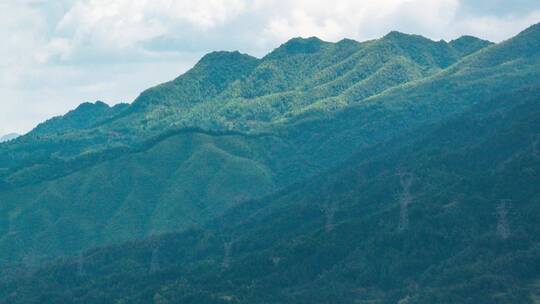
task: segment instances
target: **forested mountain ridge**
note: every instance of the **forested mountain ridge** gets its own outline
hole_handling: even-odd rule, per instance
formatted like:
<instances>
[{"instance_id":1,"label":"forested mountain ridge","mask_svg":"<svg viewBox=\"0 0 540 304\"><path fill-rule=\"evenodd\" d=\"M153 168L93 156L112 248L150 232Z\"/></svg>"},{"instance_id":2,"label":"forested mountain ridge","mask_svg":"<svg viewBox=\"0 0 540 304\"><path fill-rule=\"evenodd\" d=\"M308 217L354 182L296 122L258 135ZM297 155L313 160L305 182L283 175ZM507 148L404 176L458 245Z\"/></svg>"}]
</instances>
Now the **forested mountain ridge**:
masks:
<instances>
[{"instance_id":1,"label":"forested mountain ridge","mask_svg":"<svg viewBox=\"0 0 540 304\"><path fill-rule=\"evenodd\" d=\"M77 249L155 232L184 227L186 209L196 217L210 218L233 202L263 195L331 166L346 158L353 147L372 143L378 139L357 138L337 152L333 141L316 148L322 153L309 153L316 140L304 142L304 127L287 127L288 116L295 117L294 111L315 105L321 100L330 105L325 111L333 112L351 102L325 101L323 96L344 94L352 97L354 87L361 88L366 96L403 82L433 73L458 60L464 53L446 42L434 42L419 36L392 33L381 39L362 43L346 40L333 44L315 38L291 40L260 60L237 52L216 52L203 57L192 70L170 82L145 91L131 106L121 105L110 108L101 102L85 104L64 116L53 119L39 126L28 135L0 149L3 179L0 187L7 190L0 194L7 203L3 207L5 211L17 216L4 219L4 236L0 241L6 260L28 255L29 246L36 252L71 252ZM122 166L127 181L119 175L115 159L129 157L134 153L157 152L149 158L160 159L173 148L158 143L172 134L194 133L201 141L190 141L196 146L178 146L188 158L179 158L177 172L157 186L152 170L160 171L159 166L172 164L163 163L143 174L150 166L142 167L142 171L129 165ZM115 176L106 183L123 180L120 184L106 189L122 189L140 176L138 191L148 193L124 194L112 199L105 190L94 194L67 190L86 183L79 179L89 179L88 189L103 189L103 176ZM242 180L251 180L254 184L251 189L223 185L198 190L204 193L216 193L211 196L203 194L193 209L195 191L192 185L203 185L224 170ZM94 222L81 231L80 224L88 214L79 212L82 204L97 204L106 204L110 213L100 218L104 223ZM39 218L55 218L51 224L38 220L36 227L23 229L30 244L14 243L14 239L21 240L20 226L35 216ZM55 243L49 240L58 238L58 229L78 234L79 244L73 244L61 238ZM308 131L308 136L327 137L334 133L336 140L355 129L334 130L318 134ZM202 171L200 176L191 174L191 170L204 165L209 159L215 159L219 165ZM197 130L219 133L234 132L214 142L214 136L199 135ZM135 224L138 228L132 230L129 218L142 215L146 225ZM487 42L471 38L471 50L489 46ZM252 134L273 134L274 137L258 137L244 142ZM379 83L387 73L394 73L395 79ZM170 205L171 200L177 202L166 209L158 208L160 204ZM67 210L74 208L69 219L63 219ZM316 112L305 121L322 118ZM155 202L140 208L143 200ZM170 192L171 188L177 189L167 196L155 193ZM184 143L169 139L167 143ZM277 124L285 127L268 127ZM15 205L19 211L13 214Z\"/></svg>"},{"instance_id":2,"label":"forested mountain ridge","mask_svg":"<svg viewBox=\"0 0 540 304\"><path fill-rule=\"evenodd\" d=\"M29 136L44 136L52 134L58 134L62 135L71 131L91 128L117 115L127 108L128 104L118 104L112 107L101 101L97 101L94 103L87 102L82 104L75 109L62 116L55 117L39 125L30 132Z\"/></svg>"},{"instance_id":3,"label":"forested mountain ridge","mask_svg":"<svg viewBox=\"0 0 540 304\"><path fill-rule=\"evenodd\" d=\"M66 129L60 134L50 134L36 138L39 132L31 133L17 143L0 149L0 167L15 170L49 162L52 154L61 160L108 149L136 145L171 128L193 127L208 130L233 130L245 132L258 132L264 130L268 125L295 117L307 110L314 109L332 111L351 102L356 102L399 84L433 74L467 53L453 47L453 43L436 42L417 36L395 33L378 40L362 43L346 40L333 44L314 38L305 39L297 38L291 40L260 60L237 52L216 52L203 57L193 69L174 80L143 92L130 107L119 113L117 118L104 117L96 120L96 124L84 128ZM470 37L469 47L474 50L489 46L488 42ZM30 148L35 152L30 156L23 152ZM107 116L113 116L117 111L107 111ZM318 46L312 50L305 46L311 44ZM71 149L65 149L66 141L70 143ZM227 75L227 79L221 79L222 75Z\"/></svg>"},{"instance_id":4,"label":"forested mountain ridge","mask_svg":"<svg viewBox=\"0 0 540 304\"><path fill-rule=\"evenodd\" d=\"M232 208L212 223L202 223L190 218L191 229L179 234L170 234L112 247L95 249L66 260L60 260L35 270L30 266L3 269L12 278L0 286L0 293L7 303L67 302L80 303L149 303L311 303L315 301L327 303L492 303L533 303L538 294L540 258L539 235L540 196L537 190L540 171L539 137L540 87L534 87L504 94L481 103L449 120L430 125L429 131L415 135L409 134L358 152L337 168L294 185L263 199L247 202Z\"/></svg>"},{"instance_id":5,"label":"forested mountain ridge","mask_svg":"<svg viewBox=\"0 0 540 304\"><path fill-rule=\"evenodd\" d=\"M537 265L538 140L540 59L540 27L536 25L507 41L495 45L469 36L447 43L395 32L377 40L360 43L348 39L333 44L314 38L294 38L261 59L234 52L215 52L204 57L192 70L170 82L144 91L134 103L111 108L101 103L85 104L69 114L44 123L30 134L0 146L0 262L6 266L0 291L7 302L168 302L311 303L316 300L330 303L377 302L520 303L533 298L538 274L521 267L525 264ZM85 250L167 232L181 232L119 246ZM81 272L74 278L67 274L75 264ZM115 286L106 289L112 277ZM471 297L473 289L483 291ZM65 255L79 258L56 259Z\"/></svg>"}]
</instances>

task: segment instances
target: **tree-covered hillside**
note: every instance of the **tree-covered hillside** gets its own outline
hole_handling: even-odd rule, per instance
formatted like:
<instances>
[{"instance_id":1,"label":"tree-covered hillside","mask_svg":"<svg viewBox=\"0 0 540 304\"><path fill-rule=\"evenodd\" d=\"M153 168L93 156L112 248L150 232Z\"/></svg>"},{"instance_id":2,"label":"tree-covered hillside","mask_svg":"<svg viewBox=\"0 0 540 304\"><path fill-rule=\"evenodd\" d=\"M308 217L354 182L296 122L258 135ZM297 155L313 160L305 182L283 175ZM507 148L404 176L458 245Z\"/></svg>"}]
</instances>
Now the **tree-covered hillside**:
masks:
<instances>
[{"instance_id":1,"label":"tree-covered hillside","mask_svg":"<svg viewBox=\"0 0 540 304\"><path fill-rule=\"evenodd\" d=\"M260 200L249 201L232 208L212 222L204 224L191 217L188 231L86 252L73 258L53 262L39 269L18 266L4 270L11 279L1 285L0 294L7 303L260 303L532 303L538 296L540 257L540 195L538 191L540 168L539 140L540 128L540 87L533 87L507 93L482 102L454 118L432 124L422 132L415 131L357 152L340 166Z\"/></svg>"},{"instance_id":2,"label":"tree-covered hillside","mask_svg":"<svg viewBox=\"0 0 540 304\"><path fill-rule=\"evenodd\" d=\"M481 78L477 76L490 66L471 68L461 62L474 62L499 51L500 45L491 46L451 66L463 52L449 44L394 32L379 40L360 43L345 40L335 44L325 43L315 38L291 40L261 60L237 53L214 53L206 56L189 72L170 83L150 89L125 110L109 119L114 109L101 104L85 105L63 117L44 124L26 136L2 146L0 153L5 159L3 190L0 194L4 202L3 236L0 240L4 260L9 261L31 255L30 247L45 259L52 253L70 253L112 240L119 240L165 230L178 228L185 219L183 212L174 212L166 216L154 215L150 206L166 205L175 210L217 209L211 212L197 213L197 217L210 218L217 212L229 197L250 199L267 194L317 172L330 168L348 157L356 148L367 147L418 127L424 123L463 111L480 99L489 97L503 86L507 89L523 86L535 81L538 70L533 64L520 74L505 75L521 62L512 57L503 68ZM388 72L406 84L397 86L393 83L380 93L350 104L342 102L349 89L338 90L337 96L309 103L300 114L287 117L293 110L273 106L273 97L291 93L293 97L282 100L285 106L298 109L306 99L301 96L316 96L316 88L342 83L337 88L367 86L366 79L376 78L390 61L404 58L415 64L404 65L416 69L421 80L402 78L402 69ZM187 164L179 156L177 165L159 161L150 171L130 155L157 151L148 158L157 159L165 157L159 149L150 149L162 140L175 133L186 134L193 126L181 126L182 119L204 132L238 132L233 144L214 150L213 137L195 144L201 147L182 146L168 149L186 155ZM270 65L295 76L290 76L306 86L282 94L276 86L275 93L239 102L233 93L255 81L259 71ZM204 187L194 192L179 190L201 182L214 179L217 174L243 176L258 175L254 180L263 183L246 192L242 186L232 187L218 182L216 187ZM99 222L82 225L76 218L87 215L79 211L106 204L108 212ZM69 230L78 236L76 245L60 240L51 241L59 231ZM98 114L102 108L104 119L87 119L98 123L84 128L79 118L85 113ZM242 165L207 167L209 159L223 160L223 156ZM107 189L116 191L113 200L108 191L101 191L105 185L115 183L108 175L120 179L123 173L129 180ZM267 108L281 115L272 124L262 127ZM172 177L157 185L153 172L167 172L177 170ZM39 129L54 129L53 125L65 125L65 132L40 135ZM236 126L220 124L227 119L233 123L250 122L248 130L235 130ZM81 176L90 181L86 187L97 194L89 196L81 189ZM205 95L216 98L205 101L198 92L205 86L213 87ZM183 184L172 196L162 194L169 186ZM168 92L193 97L189 99L167 99ZM148 225L139 225L123 219L127 214ZM474 38L466 38L475 47L489 45ZM210 193L223 193L223 200L215 201ZM520 44L523 34L505 44ZM195 195L200 207L189 206ZM201 113L207 113L204 119L193 119ZM222 80L219 73L226 73L229 80ZM104 227L116 227L103 235ZM525 52L515 52L514 56L522 58ZM146 208L136 207L142 199ZM121 171L112 168L122 162ZM20 237L12 231L18 231L28 237ZM141 186L133 190L136 179ZM380 86L383 80L375 80L375 85ZM246 141L249 136L255 136L256 140ZM34 217L31 227L25 224ZM160 95L152 102L152 94ZM129 194L135 191L148 194ZM128 228L137 225L135 232ZM81 199L81 195L95 199ZM287 85L293 80L282 80Z\"/></svg>"},{"instance_id":3,"label":"tree-covered hillside","mask_svg":"<svg viewBox=\"0 0 540 304\"><path fill-rule=\"evenodd\" d=\"M328 43L315 38L304 39L294 38L261 59L238 53L217 52L206 55L190 71L174 80L145 91L127 109L122 106L108 110L101 104L91 107L85 106L61 118L56 118L38 128L15 143L0 148L0 166L6 173L0 175L7 179L13 172L59 160L63 160L120 147L133 147L172 128L198 128L214 131L237 131L252 133L269 131L274 125L300 116L314 108L329 113L350 103L358 103L389 88L436 73L474 50L479 50L491 44L473 37L469 43L470 50L465 51L451 43L436 42L417 36L407 35L395 32L378 40L359 43L347 39L336 43ZM77 115L84 112L94 124L87 124ZM24 152L32 149L31 155Z\"/></svg>"},{"instance_id":4,"label":"tree-covered hillside","mask_svg":"<svg viewBox=\"0 0 540 304\"><path fill-rule=\"evenodd\" d=\"M206 55L191 70L172 81L144 91L132 104L110 107L101 102L84 104L66 115L49 120L25 136L0 145L0 297L5 303L226 303L532 303L539 298L540 266L538 217L540 213L540 25L535 25L509 40L496 45L467 35L450 43L394 32L380 39L360 43L348 39L333 44L314 38L294 38L260 59L236 52L217 52Z\"/></svg>"}]
</instances>

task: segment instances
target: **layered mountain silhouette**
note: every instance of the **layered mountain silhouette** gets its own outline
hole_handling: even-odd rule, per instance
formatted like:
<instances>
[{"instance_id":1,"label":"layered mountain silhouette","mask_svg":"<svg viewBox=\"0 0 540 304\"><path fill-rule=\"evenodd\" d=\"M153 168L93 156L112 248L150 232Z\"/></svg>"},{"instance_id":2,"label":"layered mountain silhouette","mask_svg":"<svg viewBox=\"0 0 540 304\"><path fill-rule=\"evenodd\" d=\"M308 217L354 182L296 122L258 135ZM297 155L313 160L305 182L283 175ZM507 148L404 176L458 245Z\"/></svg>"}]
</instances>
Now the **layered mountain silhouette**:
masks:
<instances>
[{"instance_id":1,"label":"layered mountain silhouette","mask_svg":"<svg viewBox=\"0 0 540 304\"><path fill-rule=\"evenodd\" d=\"M191 70L172 81L146 90L132 103L110 107L102 102L86 103L67 114L45 122L23 137L0 145L0 300L6 303L498 303L534 303L540 300L540 244L539 240L540 192L540 25L535 25L513 38L497 44L468 36L449 42L435 42L420 36L393 32L380 39L360 43L349 39L332 44L316 38L294 38L260 59L236 52L214 52L203 57Z\"/></svg>"},{"instance_id":2,"label":"layered mountain silhouette","mask_svg":"<svg viewBox=\"0 0 540 304\"><path fill-rule=\"evenodd\" d=\"M12 140L20 136L19 134L15 133L11 133L1 136L0 137L0 143L3 142Z\"/></svg>"}]
</instances>

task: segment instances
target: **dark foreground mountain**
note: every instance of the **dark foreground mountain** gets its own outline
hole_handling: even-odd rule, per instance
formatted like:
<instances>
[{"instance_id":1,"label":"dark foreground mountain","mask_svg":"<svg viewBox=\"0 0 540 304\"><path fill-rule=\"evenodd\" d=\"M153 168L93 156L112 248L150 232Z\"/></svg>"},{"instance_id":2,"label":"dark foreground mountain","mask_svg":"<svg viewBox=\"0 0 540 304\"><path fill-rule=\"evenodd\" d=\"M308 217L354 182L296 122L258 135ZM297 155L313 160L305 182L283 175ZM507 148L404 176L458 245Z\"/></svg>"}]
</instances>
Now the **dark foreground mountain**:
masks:
<instances>
[{"instance_id":1,"label":"dark foreground mountain","mask_svg":"<svg viewBox=\"0 0 540 304\"><path fill-rule=\"evenodd\" d=\"M291 40L261 60L237 53L213 53L204 57L192 70L171 82L144 92L134 103L112 114L110 108L96 103L90 119L80 118L77 110L24 137L0 146L0 233L0 254L4 264L0 294L6 303L58 302L101 303L316 303L532 303L538 299L539 273L540 159L540 28L537 24L511 40L495 45L468 36L449 43L394 32L381 39L362 43L346 40L333 44L313 38ZM99 249L80 250L171 231L178 232Z\"/></svg>"}]
</instances>

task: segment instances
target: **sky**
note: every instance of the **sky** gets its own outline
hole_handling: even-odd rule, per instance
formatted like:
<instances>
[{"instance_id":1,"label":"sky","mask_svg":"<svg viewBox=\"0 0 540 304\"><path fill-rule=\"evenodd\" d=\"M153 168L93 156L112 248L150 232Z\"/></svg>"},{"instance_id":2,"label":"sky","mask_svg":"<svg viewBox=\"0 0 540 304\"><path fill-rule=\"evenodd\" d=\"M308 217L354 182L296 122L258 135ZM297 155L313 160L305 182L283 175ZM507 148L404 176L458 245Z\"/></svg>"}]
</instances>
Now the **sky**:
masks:
<instances>
[{"instance_id":1,"label":"sky","mask_svg":"<svg viewBox=\"0 0 540 304\"><path fill-rule=\"evenodd\" d=\"M101 100L110 104L133 101L144 89L175 78L194 65L203 54L217 50L234 50L260 57L291 38L316 36L326 41L337 41L343 38L350 38L361 41L380 37L393 30L423 35L434 40L451 40L464 35L471 35L497 42L510 38L532 24L540 22L540 0L254 0L0 0L0 114L0 135L12 132L24 133L50 117L63 114L83 102Z\"/></svg>"}]
</instances>

